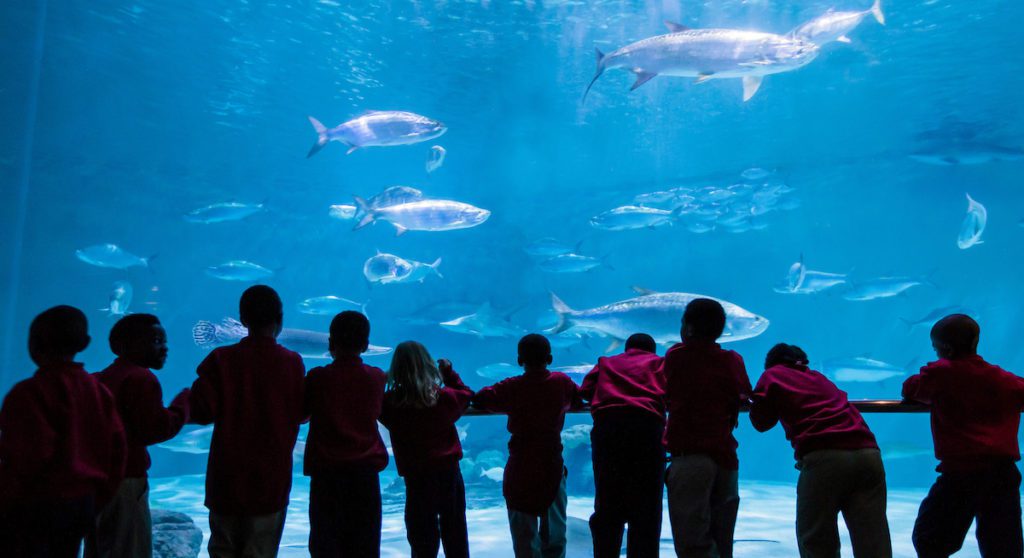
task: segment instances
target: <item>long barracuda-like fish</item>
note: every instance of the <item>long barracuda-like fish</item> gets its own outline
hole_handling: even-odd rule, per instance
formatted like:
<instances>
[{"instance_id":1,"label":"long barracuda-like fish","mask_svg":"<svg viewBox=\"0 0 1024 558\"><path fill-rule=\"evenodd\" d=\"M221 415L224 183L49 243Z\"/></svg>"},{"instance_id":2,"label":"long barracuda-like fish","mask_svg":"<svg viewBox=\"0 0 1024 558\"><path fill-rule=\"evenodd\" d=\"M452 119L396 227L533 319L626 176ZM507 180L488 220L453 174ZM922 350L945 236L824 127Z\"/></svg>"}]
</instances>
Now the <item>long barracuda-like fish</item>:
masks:
<instances>
[{"instance_id":1,"label":"long barracuda-like fish","mask_svg":"<svg viewBox=\"0 0 1024 558\"><path fill-rule=\"evenodd\" d=\"M802 38L762 32L727 29L693 29L671 22L665 22L671 33L641 40L618 49L606 55L597 49L597 72L584 93L584 101L590 89L606 69L625 67L637 75L631 91L659 75L687 77L696 77L696 83L719 78L739 78L743 80L744 101L748 100L757 92L764 76L796 69L810 63L819 53L818 46Z\"/></svg>"}]
</instances>

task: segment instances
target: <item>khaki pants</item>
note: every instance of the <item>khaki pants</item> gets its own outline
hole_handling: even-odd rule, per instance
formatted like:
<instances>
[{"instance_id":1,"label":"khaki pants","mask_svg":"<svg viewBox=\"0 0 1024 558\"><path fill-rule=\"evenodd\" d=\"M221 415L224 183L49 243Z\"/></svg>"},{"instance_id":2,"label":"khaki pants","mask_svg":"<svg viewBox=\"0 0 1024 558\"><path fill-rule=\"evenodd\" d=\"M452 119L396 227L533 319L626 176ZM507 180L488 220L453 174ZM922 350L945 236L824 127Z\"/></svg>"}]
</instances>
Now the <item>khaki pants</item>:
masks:
<instances>
[{"instance_id":1,"label":"khaki pants","mask_svg":"<svg viewBox=\"0 0 1024 558\"><path fill-rule=\"evenodd\" d=\"M258 516L224 516L211 511L209 518L211 533L208 549L210 558L273 558L277 556L284 526L286 513L286 509L275 513Z\"/></svg>"},{"instance_id":2,"label":"khaki pants","mask_svg":"<svg viewBox=\"0 0 1024 558\"><path fill-rule=\"evenodd\" d=\"M892 552L886 513L886 487L884 470L879 450L875 449L856 450L822 450L809 453L800 460L797 466L801 471L797 489L797 512L796 531L801 558L840 558L840 542L837 523L839 513L842 513L851 537L855 558L891 558Z\"/></svg>"},{"instance_id":3,"label":"khaki pants","mask_svg":"<svg viewBox=\"0 0 1024 558\"><path fill-rule=\"evenodd\" d=\"M733 539L739 503L738 484L738 471L722 468L710 457L701 453L673 457L666 476L669 516L676 553L679 558L733 558Z\"/></svg>"},{"instance_id":4,"label":"khaki pants","mask_svg":"<svg viewBox=\"0 0 1024 558\"><path fill-rule=\"evenodd\" d=\"M150 558L152 554L152 526L148 495L148 479L144 478L124 478L112 501L98 514L95 536L95 553L87 546L86 556L90 558Z\"/></svg>"}]
</instances>

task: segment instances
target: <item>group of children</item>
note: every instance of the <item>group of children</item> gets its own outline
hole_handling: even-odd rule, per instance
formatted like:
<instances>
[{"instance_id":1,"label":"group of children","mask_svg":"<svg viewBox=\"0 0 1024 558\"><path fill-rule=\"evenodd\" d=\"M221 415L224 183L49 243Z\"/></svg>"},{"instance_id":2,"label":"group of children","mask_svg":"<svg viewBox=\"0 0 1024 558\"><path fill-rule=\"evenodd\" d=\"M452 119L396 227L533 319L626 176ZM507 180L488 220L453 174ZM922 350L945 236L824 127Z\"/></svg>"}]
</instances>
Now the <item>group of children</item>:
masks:
<instances>
[{"instance_id":1,"label":"group of children","mask_svg":"<svg viewBox=\"0 0 1024 558\"><path fill-rule=\"evenodd\" d=\"M595 558L619 557L625 540L628 557L659 556L664 487L677 556L730 558L739 503L736 428L740 411L749 403L752 426L762 432L781 422L794 449L798 470L796 533L801 557L838 557L838 514L843 513L857 557L884 558L892 555L887 519L885 474L877 442L860 413L831 381L808 367L808 357L799 347L779 343L767 355L764 372L752 389L742 357L716 344L727 319L719 302L696 299L683 312L680 342L659 358L653 338L640 332L628 338L624 354L601 358L579 387L565 374L548 371L552 348L545 337L531 333L518 342L518 361L525 372L473 393L445 359L435 361L424 346L411 340L397 346L388 372L363 363L361 355L368 348L370 323L361 312L340 312L330 325L331 363L306 372L300 356L275 342L284 321L281 300L270 287L254 285L241 296L239 314L249 334L237 344L216 349L198 366L196 382L165 407L154 370L162 367L167 355L166 335L154 315L124 316L110 332L110 346L117 359L104 371L90 375L73 358L89 344L85 315L65 305L42 312L31 324L29 351L39 370L10 390L0 410L0 556L76 557L84 539L86 556L151 556L146 447L175 436L185 422L214 425L206 479L211 558L276 556L292 483L292 453L301 423L309 421L303 472L310 477L309 550L312 557L379 557L382 509L379 476L390 460L377 423L389 429L396 467L406 486L405 524L412 557L469 558L465 487L459 466L462 450L455 424L470 406L508 415L509 449L503 484L515 557L550 558L566 556L566 476L560 435L567 412L591 405L595 503L590 522ZM983 557L1022 557L1018 425L1024 402L1024 380L984 361L976 352L980 330L972 318L953 314L934 325L931 338L939 359L905 381L903 397L930 405L939 477L921 506L912 537L920 557L948 556L959 549L974 519Z\"/></svg>"}]
</instances>

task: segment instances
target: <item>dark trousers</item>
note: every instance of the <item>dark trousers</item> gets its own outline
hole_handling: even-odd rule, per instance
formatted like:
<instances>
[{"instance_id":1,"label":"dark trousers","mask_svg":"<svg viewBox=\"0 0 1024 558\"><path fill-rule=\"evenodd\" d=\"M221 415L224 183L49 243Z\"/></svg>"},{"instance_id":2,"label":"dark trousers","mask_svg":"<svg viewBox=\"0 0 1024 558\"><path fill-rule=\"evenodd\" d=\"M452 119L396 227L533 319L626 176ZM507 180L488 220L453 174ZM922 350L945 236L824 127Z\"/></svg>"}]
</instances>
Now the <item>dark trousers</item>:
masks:
<instances>
[{"instance_id":1,"label":"dark trousers","mask_svg":"<svg viewBox=\"0 0 1024 558\"><path fill-rule=\"evenodd\" d=\"M985 558L1021 558L1024 552L1020 498L1021 475L1014 463L1009 462L978 472L941 473L921 505L913 532L913 542L919 558L948 557L960 549L973 520L977 520L976 535L981 556Z\"/></svg>"},{"instance_id":2,"label":"dark trousers","mask_svg":"<svg viewBox=\"0 0 1024 558\"><path fill-rule=\"evenodd\" d=\"M277 556L285 522L286 508L276 513L257 516L232 516L222 515L211 511L209 517L211 532L208 548L209 558L273 558Z\"/></svg>"},{"instance_id":3,"label":"dark trousers","mask_svg":"<svg viewBox=\"0 0 1024 558\"><path fill-rule=\"evenodd\" d=\"M382 508L379 475L376 471L356 471L343 473L321 474L312 476L310 483L309 517L310 521L309 551L312 558L378 558L380 554Z\"/></svg>"},{"instance_id":4,"label":"dark trousers","mask_svg":"<svg viewBox=\"0 0 1024 558\"><path fill-rule=\"evenodd\" d=\"M807 453L798 463L800 474L797 489L797 515L796 528L800 558L840 558L840 543L838 527L838 516L841 512L849 531L855 558L892 558L891 542L886 513L887 492L884 469L879 450L875 449L855 450L824 450Z\"/></svg>"},{"instance_id":5,"label":"dark trousers","mask_svg":"<svg viewBox=\"0 0 1024 558\"><path fill-rule=\"evenodd\" d=\"M466 503L464 482L457 463L442 471L405 476L406 492L405 521L412 558L436 558L439 548L442 544L446 558L469 558L468 533L466 519Z\"/></svg>"},{"instance_id":6,"label":"dark trousers","mask_svg":"<svg viewBox=\"0 0 1024 558\"><path fill-rule=\"evenodd\" d=\"M148 480L144 477L123 479L113 499L99 513L96 521L95 542L89 545L85 554L86 558L151 558L153 551L151 514L148 499Z\"/></svg>"},{"instance_id":7,"label":"dark trousers","mask_svg":"<svg viewBox=\"0 0 1024 558\"><path fill-rule=\"evenodd\" d=\"M709 455L699 454L673 456L666 477L668 496L669 516L675 549L679 558L733 558L733 540L739 504L738 481L738 471L720 467Z\"/></svg>"},{"instance_id":8,"label":"dark trousers","mask_svg":"<svg viewBox=\"0 0 1024 558\"><path fill-rule=\"evenodd\" d=\"M606 411L595 416L591 434L595 489L595 510L590 519L595 558L619 558L625 525L629 526L627 538L627 557L632 558L657 558L659 553L662 519L663 484L666 462L662 439L664 428L664 420L651 413L640 410L627 409Z\"/></svg>"},{"instance_id":9,"label":"dark trousers","mask_svg":"<svg viewBox=\"0 0 1024 558\"><path fill-rule=\"evenodd\" d=\"M15 509L0 519L3 523L0 527L0 556L26 558L77 558L83 542L87 535L91 535L95 524L95 500L93 496L71 499L36 502L31 505Z\"/></svg>"},{"instance_id":10,"label":"dark trousers","mask_svg":"<svg viewBox=\"0 0 1024 558\"><path fill-rule=\"evenodd\" d=\"M514 554L515 558L565 558L567 541L566 535L567 511L566 477L564 473L554 500L542 516L538 516L508 508L508 514Z\"/></svg>"}]
</instances>

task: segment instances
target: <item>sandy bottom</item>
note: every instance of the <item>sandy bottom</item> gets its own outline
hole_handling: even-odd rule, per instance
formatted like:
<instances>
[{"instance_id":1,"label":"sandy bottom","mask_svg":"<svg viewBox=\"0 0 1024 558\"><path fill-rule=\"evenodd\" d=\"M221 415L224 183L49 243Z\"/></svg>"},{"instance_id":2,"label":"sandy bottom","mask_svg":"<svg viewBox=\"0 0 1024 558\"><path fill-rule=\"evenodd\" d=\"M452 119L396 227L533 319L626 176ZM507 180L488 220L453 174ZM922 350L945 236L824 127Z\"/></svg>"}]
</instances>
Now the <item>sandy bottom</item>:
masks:
<instances>
[{"instance_id":1,"label":"sandy bottom","mask_svg":"<svg viewBox=\"0 0 1024 558\"><path fill-rule=\"evenodd\" d=\"M741 503L736 534L735 557L740 558L791 558L797 556L793 523L795 515L795 485L782 483L740 482ZM469 489L468 518L471 551L474 558L509 558L511 545L503 502L490 491L488 497L474 497L475 490ZM190 514L208 537L207 509L203 506L203 476L193 476L151 479L151 507L178 511ZM888 514L893 540L894 556L910 558L916 556L909 538L919 503L926 493L922 490L889 490ZM307 556L309 478L295 476L280 556L287 558ZM592 511L593 499L588 497L569 499L568 558L591 557L590 534L586 521ZM401 499L385 495L382 541L382 557L402 557L409 555L402 515ZM674 556L666 512L663 528L662 557ZM980 557L972 531L958 557ZM845 528L840 521L844 556L852 556ZM205 545L201 556L206 556Z\"/></svg>"}]
</instances>

